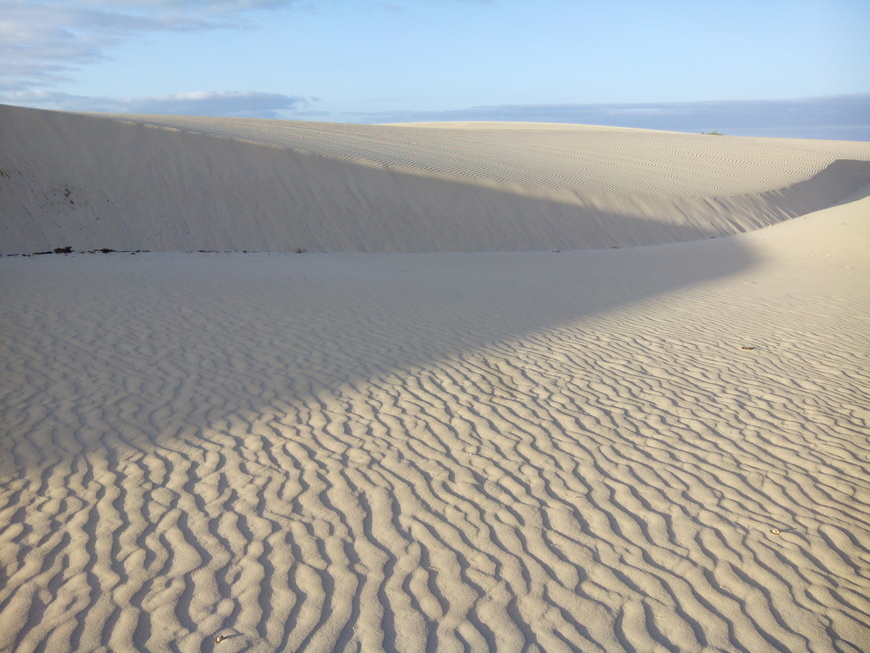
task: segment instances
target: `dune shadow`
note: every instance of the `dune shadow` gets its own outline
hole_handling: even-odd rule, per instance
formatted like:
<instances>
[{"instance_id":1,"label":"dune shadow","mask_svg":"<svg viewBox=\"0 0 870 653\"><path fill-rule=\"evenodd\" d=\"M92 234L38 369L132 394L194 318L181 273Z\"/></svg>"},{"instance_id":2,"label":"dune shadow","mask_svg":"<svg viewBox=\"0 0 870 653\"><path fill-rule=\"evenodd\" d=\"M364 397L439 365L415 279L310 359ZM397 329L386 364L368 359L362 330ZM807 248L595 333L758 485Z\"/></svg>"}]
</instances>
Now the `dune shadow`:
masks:
<instances>
[{"instance_id":1,"label":"dune shadow","mask_svg":"<svg viewBox=\"0 0 870 653\"><path fill-rule=\"evenodd\" d=\"M253 497L238 482L237 473L293 478L317 493L314 477L341 469L361 498L374 491L359 474L357 455L374 464L407 429L437 434L431 446L462 462L447 440L465 437L449 414L467 379L435 376L443 360L468 362L516 348L524 340L699 283L734 274L753 265L753 255L733 238L698 268L692 245L605 251L520 254L319 255L127 254L57 256L0 260L3 288L4 432L0 487L11 502L25 490L37 506L76 490L101 523L82 534L88 540L105 532L118 550L123 533L136 531L147 552L139 576L122 576L123 584L173 574L160 551L180 544L163 540L161 533L176 531L203 567L246 558L244 551L260 535L285 532L293 506L259 488ZM415 384L439 383L446 407L414 416L397 414L394 400L415 402ZM331 628L324 622L306 634L298 628L257 634L284 645ZM135 641L158 636L152 623L161 619L139 602ZM261 530L240 530L241 521L224 533L221 514L249 513ZM193 632L192 588L188 585L179 605L179 624ZM20 528L26 541L33 510L16 512L3 529ZM75 506L69 505L54 518L74 531ZM59 574L71 573L63 542L56 543ZM116 484L127 489L111 503L97 497ZM385 510L379 502L359 500L360 509L375 515ZM236 600L228 578L214 601ZM318 591L293 580L298 600ZM90 555L85 569L101 568L104 555ZM206 636L235 623L230 612ZM385 626L393 642L401 641L401 626ZM274 542L272 558L296 549ZM276 576L300 573L269 562ZM190 513L190 523L178 531L179 515ZM336 449L332 435L349 438ZM365 529L375 539L382 526ZM368 397L360 409L354 394ZM512 393L509 379L498 391ZM107 522L122 514L116 528ZM315 431L313 442L300 436ZM148 582L146 595L158 591ZM365 583L363 574L350 587Z\"/></svg>"},{"instance_id":2,"label":"dune shadow","mask_svg":"<svg viewBox=\"0 0 870 653\"><path fill-rule=\"evenodd\" d=\"M434 361L463 357L488 347L508 346L532 335L748 269L754 257L736 238L718 240L699 266L696 244L581 252L458 254L99 254L4 260L4 305L18 308L4 320L7 395L20 397L11 406L25 414L8 425L5 442L34 439L34 425L51 440L52 457L65 450L77 457L105 447L107 438L160 445L190 428L216 428L234 414L258 414L271 405L307 401L338 388L421 368ZM16 461L17 444L3 466L7 474L21 469L27 456ZM30 379L16 391L12 386L23 375ZM37 447L37 460L47 452Z\"/></svg>"}]
</instances>

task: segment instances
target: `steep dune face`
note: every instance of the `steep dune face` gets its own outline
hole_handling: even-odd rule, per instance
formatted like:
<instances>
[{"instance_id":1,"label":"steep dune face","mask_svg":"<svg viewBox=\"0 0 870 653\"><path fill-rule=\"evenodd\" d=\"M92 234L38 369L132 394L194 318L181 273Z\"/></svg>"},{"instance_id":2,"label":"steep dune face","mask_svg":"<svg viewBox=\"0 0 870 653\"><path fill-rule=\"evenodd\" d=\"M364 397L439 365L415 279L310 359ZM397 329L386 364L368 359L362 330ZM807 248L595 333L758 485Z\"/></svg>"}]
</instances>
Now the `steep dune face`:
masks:
<instances>
[{"instance_id":1,"label":"steep dune face","mask_svg":"<svg viewBox=\"0 0 870 653\"><path fill-rule=\"evenodd\" d=\"M863 143L775 141L573 126L466 125L457 127L377 126L165 116L97 116L0 107L0 206L4 229L0 253L24 253L68 246L81 250L109 247L114 249L393 252L501 251L607 248L667 243L740 233L829 206L870 180L870 146Z\"/></svg>"}]
</instances>

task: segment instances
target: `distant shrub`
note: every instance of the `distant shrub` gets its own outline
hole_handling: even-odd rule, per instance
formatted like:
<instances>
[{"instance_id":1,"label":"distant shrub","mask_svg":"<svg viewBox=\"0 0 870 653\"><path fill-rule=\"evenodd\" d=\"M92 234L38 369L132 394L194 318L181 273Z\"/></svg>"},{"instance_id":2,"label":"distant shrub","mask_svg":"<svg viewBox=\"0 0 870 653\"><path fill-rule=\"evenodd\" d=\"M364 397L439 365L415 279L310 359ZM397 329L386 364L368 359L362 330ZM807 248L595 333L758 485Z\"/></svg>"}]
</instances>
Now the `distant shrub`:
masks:
<instances>
[{"instance_id":1,"label":"distant shrub","mask_svg":"<svg viewBox=\"0 0 870 653\"><path fill-rule=\"evenodd\" d=\"M60 247L56 248L53 250L55 254L69 254L73 251L71 246L68 246L64 247Z\"/></svg>"},{"instance_id":2,"label":"distant shrub","mask_svg":"<svg viewBox=\"0 0 870 653\"><path fill-rule=\"evenodd\" d=\"M722 136L723 134L717 131L703 132L702 130L701 134L708 135Z\"/></svg>"}]
</instances>

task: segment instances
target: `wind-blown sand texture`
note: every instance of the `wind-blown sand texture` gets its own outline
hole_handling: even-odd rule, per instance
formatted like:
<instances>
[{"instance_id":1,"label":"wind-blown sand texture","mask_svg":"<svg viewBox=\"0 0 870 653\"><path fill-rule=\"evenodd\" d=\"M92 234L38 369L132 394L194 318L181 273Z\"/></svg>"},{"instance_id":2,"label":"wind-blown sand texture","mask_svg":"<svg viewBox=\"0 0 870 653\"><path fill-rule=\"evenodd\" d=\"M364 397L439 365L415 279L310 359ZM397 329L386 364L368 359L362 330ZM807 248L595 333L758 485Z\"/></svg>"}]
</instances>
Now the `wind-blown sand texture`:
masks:
<instances>
[{"instance_id":1,"label":"wind-blown sand texture","mask_svg":"<svg viewBox=\"0 0 870 653\"><path fill-rule=\"evenodd\" d=\"M167 129L84 116L1 108L3 248L7 253L57 247L244 249L266 233L266 210L307 191L317 202L292 207L293 223L261 248L433 249L425 254L122 253L0 258L0 650L29 651L482 651L864 651L870 641L870 497L867 382L870 219L869 144L724 138L583 127L357 127L165 117ZM587 198L601 192L610 208L592 216L601 233L563 225L534 241L536 228L570 189L575 222ZM653 244L674 236L696 242L592 251L531 252L555 234L573 246ZM706 237L781 221L808 205L813 212L752 233L711 240ZM338 207L328 226L306 217L304 207ZM68 186L76 204L47 204L55 184ZM558 133L597 144L559 149ZM244 191L219 186L234 169ZM552 152L601 162L576 167ZM538 213L501 215L514 201ZM433 234L440 218L465 231ZM693 205L702 213L669 215L665 208ZM511 252L443 253L455 246ZM650 218L624 207L661 211ZM179 131L212 129L222 137ZM168 195L150 200L160 183ZM78 152L76 163L56 158Z\"/></svg>"},{"instance_id":2,"label":"wind-blown sand texture","mask_svg":"<svg viewBox=\"0 0 870 653\"><path fill-rule=\"evenodd\" d=\"M26 253L70 246L76 249L218 250L340 252L531 251L595 249L679 242L748 231L826 207L870 181L867 143L735 138L584 126L463 127L375 126L171 116L127 116L117 119L0 106L0 199L5 231L0 253Z\"/></svg>"}]
</instances>

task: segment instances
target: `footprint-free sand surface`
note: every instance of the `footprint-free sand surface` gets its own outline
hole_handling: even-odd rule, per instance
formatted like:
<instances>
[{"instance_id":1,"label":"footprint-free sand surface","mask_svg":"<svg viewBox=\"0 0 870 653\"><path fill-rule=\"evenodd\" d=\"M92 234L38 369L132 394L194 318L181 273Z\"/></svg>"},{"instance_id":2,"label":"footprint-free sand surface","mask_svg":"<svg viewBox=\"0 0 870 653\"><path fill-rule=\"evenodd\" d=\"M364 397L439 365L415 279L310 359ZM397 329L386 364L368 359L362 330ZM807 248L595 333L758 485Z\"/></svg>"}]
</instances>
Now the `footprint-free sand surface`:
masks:
<instances>
[{"instance_id":1,"label":"footprint-free sand surface","mask_svg":"<svg viewBox=\"0 0 870 653\"><path fill-rule=\"evenodd\" d=\"M0 250L17 255L61 247L163 251L0 257L0 651L865 651L870 645L870 496L867 375L870 296L870 143L736 138L555 125L364 126L153 116L89 116L0 107Z\"/></svg>"}]
</instances>

